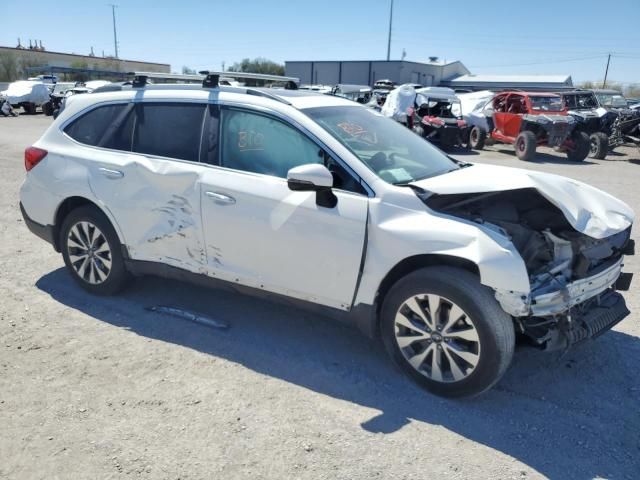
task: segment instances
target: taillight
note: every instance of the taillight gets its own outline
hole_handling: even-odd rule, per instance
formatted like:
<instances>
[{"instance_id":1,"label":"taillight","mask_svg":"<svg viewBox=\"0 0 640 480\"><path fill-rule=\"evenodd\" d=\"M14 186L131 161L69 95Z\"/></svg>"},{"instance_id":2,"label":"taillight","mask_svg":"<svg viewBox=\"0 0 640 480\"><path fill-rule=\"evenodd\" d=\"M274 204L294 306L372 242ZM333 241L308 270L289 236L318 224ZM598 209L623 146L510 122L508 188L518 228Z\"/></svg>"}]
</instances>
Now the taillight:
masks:
<instances>
[{"instance_id":1,"label":"taillight","mask_svg":"<svg viewBox=\"0 0 640 480\"><path fill-rule=\"evenodd\" d=\"M41 160L45 158L48 153L46 150L31 146L25 149L25 159L24 157L26 171L29 171L37 165Z\"/></svg>"}]
</instances>

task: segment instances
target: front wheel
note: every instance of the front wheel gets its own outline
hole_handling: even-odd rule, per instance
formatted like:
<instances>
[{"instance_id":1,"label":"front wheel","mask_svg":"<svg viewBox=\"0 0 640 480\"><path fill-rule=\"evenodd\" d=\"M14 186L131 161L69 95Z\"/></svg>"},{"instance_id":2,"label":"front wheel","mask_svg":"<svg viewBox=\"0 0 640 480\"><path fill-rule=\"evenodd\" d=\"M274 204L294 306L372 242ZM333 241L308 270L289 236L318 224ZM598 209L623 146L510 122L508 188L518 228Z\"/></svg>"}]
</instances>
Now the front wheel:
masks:
<instances>
[{"instance_id":1,"label":"front wheel","mask_svg":"<svg viewBox=\"0 0 640 480\"><path fill-rule=\"evenodd\" d=\"M385 298L381 312L381 327L382 339L389 354L402 370L421 386L433 393L447 397L460 397L477 395L492 387L504 374L512 359L515 343L515 335L512 318L500 308L490 289L480 284L479 279L470 272L450 267L421 269L408 275L396 283Z\"/></svg>"},{"instance_id":2,"label":"front wheel","mask_svg":"<svg viewBox=\"0 0 640 480\"><path fill-rule=\"evenodd\" d=\"M120 243L116 233L108 219L97 207L85 206L76 209L69 213L65 219L60 230L59 244L65 264L75 281L83 288L92 293L102 295L113 295L125 287L129 279L129 275L125 267Z\"/></svg>"},{"instance_id":3,"label":"front wheel","mask_svg":"<svg viewBox=\"0 0 640 480\"><path fill-rule=\"evenodd\" d=\"M580 162L586 159L590 152L591 146L589 136L584 132L578 132L573 134L573 148L567 150L567 158L572 161Z\"/></svg>"},{"instance_id":4,"label":"front wheel","mask_svg":"<svg viewBox=\"0 0 640 480\"><path fill-rule=\"evenodd\" d=\"M523 131L516 137L515 144L516 156L521 160L526 161L530 161L534 160L536 152L537 142L536 136L533 132L529 131Z\"/></svg>"},{"instance_id":5,"label":"front wheel","mask_svg":"<svg viewBox=\"0 0 640 480\"><path fill-rule=\"evenodd\" d=\"M484 147L487 135L487 132L478 126L473 126L469 134L469 145L472 149L477 150L482 150Z\"/></svg>"},{"instance_id":6,"label":"front wheel","mask_svg":"<svg viewBox=\"0 0 640 480\"><path fill-rule=\"evenodd\" d=\"M605 158L608 152L609 148L609 137L603 132L596 132L591 134L589 138L590 144L590 157L595 159L599 159L601 160Z\"/></svg>"}]
</instances>

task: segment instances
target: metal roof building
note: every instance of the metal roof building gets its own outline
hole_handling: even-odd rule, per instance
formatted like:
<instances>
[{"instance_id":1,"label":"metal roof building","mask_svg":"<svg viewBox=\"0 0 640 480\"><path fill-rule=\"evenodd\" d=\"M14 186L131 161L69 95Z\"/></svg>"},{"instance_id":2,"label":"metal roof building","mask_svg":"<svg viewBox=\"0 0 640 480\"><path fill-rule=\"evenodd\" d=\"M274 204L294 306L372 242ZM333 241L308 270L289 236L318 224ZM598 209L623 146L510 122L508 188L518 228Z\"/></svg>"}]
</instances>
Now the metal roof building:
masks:
<instances>
[{"instance_id":1,"label":"metal roof building","mask_svg":"<svg viewBox=\"0 0 640 480\"><path fill-rule=\"evenodd\" d=\"M570 75L480 75L466 74L455 78L446 80L442 82L442 86L447 86L456 90L470 90L474 91L485 90L493 90L516 89L540 91L553 91L573 89L573 83Z\"/></svg>"},{"instance_id":2,"label":"metal roof building","mask_svg":"<svg viewBox=\"0 0 640 480\"><path fill-rule=\"evenodd\" d=\"M299 78L302 84L320 84L325 85L348 84L371 85L377 80L388 79L398 84L409 83L415 83L427 86L440 85L444 80L448 80L471 73L460 61L448 62L440 62L436 61L424 63L401 60L394 61L378 60L365 60L363 61L285 61L285 75Z\"/></svg>"}]
</instances>

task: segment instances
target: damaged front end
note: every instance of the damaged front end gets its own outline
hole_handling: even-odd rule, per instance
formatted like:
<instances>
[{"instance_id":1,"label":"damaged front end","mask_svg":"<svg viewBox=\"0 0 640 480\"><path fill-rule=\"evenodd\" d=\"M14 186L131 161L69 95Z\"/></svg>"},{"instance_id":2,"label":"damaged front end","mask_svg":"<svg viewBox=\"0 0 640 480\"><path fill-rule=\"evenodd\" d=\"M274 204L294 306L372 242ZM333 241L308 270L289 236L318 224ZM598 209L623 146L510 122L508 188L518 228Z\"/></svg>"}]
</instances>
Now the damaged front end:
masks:
<instances>
[{"instance_id":1,"label":"damaged front end","mask_svg":"<svg viewBox=\"0 0 640 480\"><path fill-rule=\"evenodd\" d=\"M623 256L634 254L634 241L630 238L631 226L601 238L594 238L574 228L562 211L534 188L478 193L461 193L429 196L423 200L433 210L479 224L509 239L520 254L527 268L530 286L529 293L496 289L494 295L505 311L514 317L517 328L537 346L549 350L562 349L606 331L629 314L623 298L617 291L629 289L632 274L622 273Z\"/></svg>"}]
</instances>

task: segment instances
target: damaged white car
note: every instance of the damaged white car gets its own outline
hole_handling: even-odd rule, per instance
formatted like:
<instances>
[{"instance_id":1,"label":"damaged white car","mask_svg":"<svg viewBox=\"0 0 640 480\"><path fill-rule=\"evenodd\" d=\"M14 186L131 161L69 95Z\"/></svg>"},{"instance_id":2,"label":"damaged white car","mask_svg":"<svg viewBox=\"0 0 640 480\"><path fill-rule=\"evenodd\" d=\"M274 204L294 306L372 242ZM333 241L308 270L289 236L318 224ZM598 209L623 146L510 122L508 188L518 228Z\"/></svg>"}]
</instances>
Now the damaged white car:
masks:
<instances>
[{"instance_id":1,"label":"damaged white car","mask_svg":"<svg viewBox=\"0 0 640 480\"><path fill-rule=\"evenodd\" d=\"M630 234L634 214L626 204L599 190L579 182L554 175L455 161L398 123L349 100L302 91L218 86L218 74L204 75L202 85L145 85L145 76L119 91L71 97L64 111L38 141L25 152L26 179L21 189L20 204L27 226L61 252L71 276L90 293L112 294L122 289L133 275L153 274L191 279L308 306L357 325L371 337L380 335L391 357L407 374L430 391L445 396L475 395L491 387L504 374L512 359L517 336L543 349L564 349L605 332L629 314L619 290L628 290L632 274L622 273L624 256L635 253Z\"/></svg>"}]
</instances>

